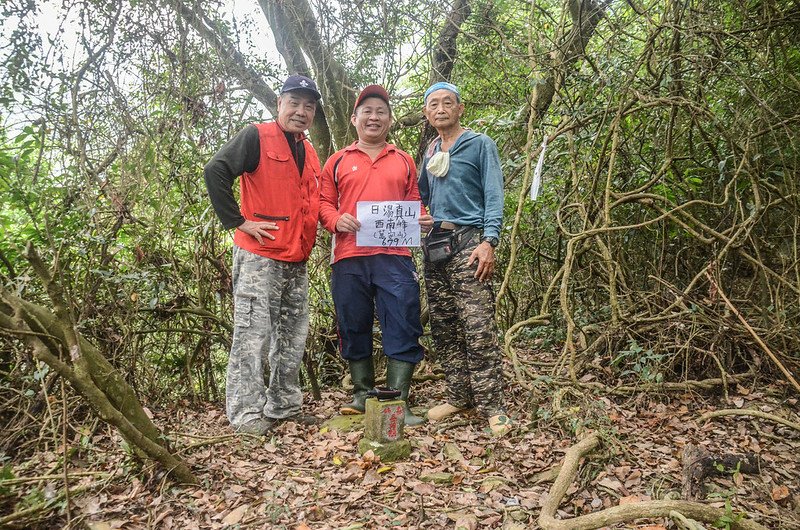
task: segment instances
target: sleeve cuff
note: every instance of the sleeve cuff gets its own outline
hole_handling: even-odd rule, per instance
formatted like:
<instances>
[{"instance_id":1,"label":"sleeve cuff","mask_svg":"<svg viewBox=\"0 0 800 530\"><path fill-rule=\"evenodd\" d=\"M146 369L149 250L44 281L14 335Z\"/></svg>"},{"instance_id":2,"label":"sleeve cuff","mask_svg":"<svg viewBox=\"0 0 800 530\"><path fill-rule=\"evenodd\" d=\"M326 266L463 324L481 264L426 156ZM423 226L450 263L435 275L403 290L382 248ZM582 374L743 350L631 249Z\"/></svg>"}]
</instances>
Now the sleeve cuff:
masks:
<instances>
[{"instance_id":1,"label":"sleeve cuff","mask_svg":"<svg viewBox=\"0 0 800 530\"><path fill-rule=\"evenodd\" d=\"M225 223L223 223L223 227L228 230L237 228L239 226L245 222L247 220L243 217L239 217L241 218L231 221L229 221Z\"/></svg>"}]
</instances>

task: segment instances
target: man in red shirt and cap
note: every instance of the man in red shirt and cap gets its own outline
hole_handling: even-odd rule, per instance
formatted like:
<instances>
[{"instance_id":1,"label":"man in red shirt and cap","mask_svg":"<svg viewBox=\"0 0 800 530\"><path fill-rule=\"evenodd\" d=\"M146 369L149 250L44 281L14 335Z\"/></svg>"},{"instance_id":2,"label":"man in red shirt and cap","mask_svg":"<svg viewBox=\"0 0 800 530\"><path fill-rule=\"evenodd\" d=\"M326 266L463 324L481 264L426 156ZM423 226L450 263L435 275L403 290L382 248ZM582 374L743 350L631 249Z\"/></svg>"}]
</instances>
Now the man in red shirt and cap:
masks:
<instances>
[{"instance_id":1,"label":"man in red shirt and cap","mask_svg":"<svg viewBox=\"0 0 800 530\"><path fill-rule=\"evenodd\" d=\"M420 201L415 165L411 156L387 141L392 118L389 94L381 85L370 85L361 92L356 101L351 122L356 128L358 141L331 156L322 171L320 210L320 223L333 234L333 258L331 286L336 312L341 354L348 362L354 388L354 401L341 409L342 414L364 413L367 391L373 388L375 382L372 341L373 319L376 312L381 327L383 350L387 357L387 385L400 390L405 406L406 425L418 425L424 420L412 414L408 406L410 383L415 366L423 357L423 347L418 343L422 333L418 276L408 247L356 246L356 233L362 226L356 217L356 203L360 201ZM432 227L432 219L421 206L419 220L422 230Z\"/></svg>"}]
</instances>

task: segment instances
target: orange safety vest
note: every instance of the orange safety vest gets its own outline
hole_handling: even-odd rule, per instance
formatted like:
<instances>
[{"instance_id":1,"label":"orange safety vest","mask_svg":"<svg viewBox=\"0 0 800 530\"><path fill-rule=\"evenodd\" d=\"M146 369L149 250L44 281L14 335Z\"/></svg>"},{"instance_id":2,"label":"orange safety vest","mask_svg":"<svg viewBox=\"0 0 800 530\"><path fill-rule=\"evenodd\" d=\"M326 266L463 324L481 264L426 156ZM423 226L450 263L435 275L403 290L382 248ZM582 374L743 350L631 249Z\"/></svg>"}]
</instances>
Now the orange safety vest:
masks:
<instances>
[{"instance_id":1,"label":"orange safety vest","mask_svg":"<svg viewBox=\"0 0 800 530\"><path fill-rule=\"evenodd\" d=\"M282 130L276 122L254 124L259 131L260 159L258 167L251 173L244 173L240 178L240 195L241 213L248 221L274 221L280 229L269 231L276 239L263 238L264 245L260 245L255 238L239 230L235 230L234 243L241 248L271 259L289 262L307 261L315 242L319 205L319 176L321 172L318 156L309 141L305 140L305 164L301 175Z\"/></svg>"}]
</instances>

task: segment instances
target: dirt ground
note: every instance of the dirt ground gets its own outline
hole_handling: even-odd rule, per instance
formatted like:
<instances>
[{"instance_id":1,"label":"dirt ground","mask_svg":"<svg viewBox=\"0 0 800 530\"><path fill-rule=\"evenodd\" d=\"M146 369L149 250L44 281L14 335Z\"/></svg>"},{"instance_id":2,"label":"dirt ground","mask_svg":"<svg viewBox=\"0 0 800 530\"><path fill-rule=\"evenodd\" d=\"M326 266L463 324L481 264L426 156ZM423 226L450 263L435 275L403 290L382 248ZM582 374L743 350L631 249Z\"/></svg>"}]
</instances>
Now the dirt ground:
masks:
<instances>
[{"instance_id":1,"label":"dirt ground","mask_svg":"<svg viewBox=\"0 0 800 530\"><path fill-rule=\"evenodd\" d=\"M613 397L550 381L534 384L531 389L510 385L510 410L516 421L515 431L497 440L484 431L484 420L476 415L461 415L449 421L406 430L414 449L408 461L387 464L355 450L361 433L283 423L269 439L232 434L221 405L178 403L168 409L154 410L154 416L200 479L201 487L183 487L170 482L159 469L138 466L126 453L118 435L104 427L75 438L69 467L70 497L67 504L63 491L64 478L59 463L64 448L48 447L22 462L8 461L0 484L1 518L29 509L29 516L1 520L11 528L63 528L69 519L74 528L111 529L179 528L184 529L247 528L306 529L421 528L471 528L533 529L565 451L589 432L598 432L604 440L600 448L586 457L557 514L564 520L619 504L651 499L680 499L684 448L689 444L699 445L713 454L754 454L760 456L760 471L750 474L727 468L703 481L702 502L730 511L732 517L743 511L768 529L800 529L800 431L768 420L741 415L698 421L700 414L717 409L759 410L798 423L797 398L785 396L785 387L779 384L729 387L729 396L641 393L631 397ZM440 379L417 383L415 406L427 407L440 402L445 384ZM308 403L306 411L328 419L347 396L343 391L327 391L320 402ZM671 519L639 520L613 528L678 528Z\"/></svg>"}]
</instances>

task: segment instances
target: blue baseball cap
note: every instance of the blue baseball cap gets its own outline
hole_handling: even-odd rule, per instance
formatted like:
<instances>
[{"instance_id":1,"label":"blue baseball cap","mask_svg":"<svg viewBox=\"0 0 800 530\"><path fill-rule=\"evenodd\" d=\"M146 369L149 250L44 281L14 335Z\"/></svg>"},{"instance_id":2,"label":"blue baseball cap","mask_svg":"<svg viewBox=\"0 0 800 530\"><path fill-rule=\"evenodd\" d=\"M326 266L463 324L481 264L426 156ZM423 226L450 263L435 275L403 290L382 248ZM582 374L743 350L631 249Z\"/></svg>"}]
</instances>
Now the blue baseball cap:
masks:
<instances>
[{"instance_id":1,"label":"blue baseball cap","mask_svg":"<svg viewBox=\"0 0 800 530\"><path fill-rule=\"evenodd\" d=\"M461 100L459 89L455 85L448 82L437 82L425 91L423 104L427 104L427 99L431 93L435 92L435 91L444 89L453 92L456 96L459 103Z\"/></svg>"},{"instance_id":2,"label":"blue baseball cap","mask_svg":"<svg viewBox=\"0 0 800 530\"><path fill-rule=\"evenodd\" d=\"M311 79L302 75L291 75L285 81L280 91L280 95L291 91L304 90L310 92L314 97L317 100L321 99L321 95L317 88L316 83Z\"/></svg>"}]
</instances>

